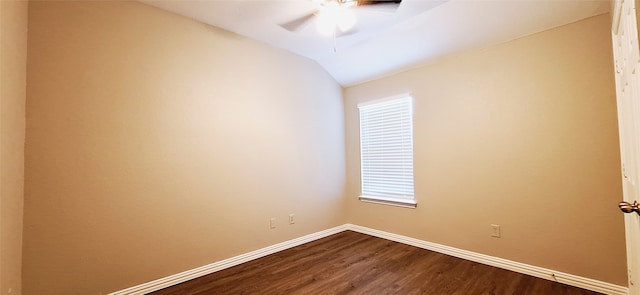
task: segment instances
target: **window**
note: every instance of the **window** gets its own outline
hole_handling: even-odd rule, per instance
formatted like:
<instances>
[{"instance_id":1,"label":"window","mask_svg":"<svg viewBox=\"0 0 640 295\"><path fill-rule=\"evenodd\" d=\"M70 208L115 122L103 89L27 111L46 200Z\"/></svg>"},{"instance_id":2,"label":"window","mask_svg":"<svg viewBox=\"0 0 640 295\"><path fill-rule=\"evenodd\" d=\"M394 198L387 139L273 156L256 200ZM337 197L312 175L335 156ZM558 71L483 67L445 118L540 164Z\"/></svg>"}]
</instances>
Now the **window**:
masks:
<instances>
[{"instance_id":1,"label":"window","mask_svg":"<svg viewBox=\"0 0 640 295\"><path fill-rule=\"evenodd\" d=\"M370 202L415 208L417 204L414 198L413 153L413 98L407 95L366 103L359 104L360 124L361 179L362 187L360 200Z\"/></svg>"}]
</instances>

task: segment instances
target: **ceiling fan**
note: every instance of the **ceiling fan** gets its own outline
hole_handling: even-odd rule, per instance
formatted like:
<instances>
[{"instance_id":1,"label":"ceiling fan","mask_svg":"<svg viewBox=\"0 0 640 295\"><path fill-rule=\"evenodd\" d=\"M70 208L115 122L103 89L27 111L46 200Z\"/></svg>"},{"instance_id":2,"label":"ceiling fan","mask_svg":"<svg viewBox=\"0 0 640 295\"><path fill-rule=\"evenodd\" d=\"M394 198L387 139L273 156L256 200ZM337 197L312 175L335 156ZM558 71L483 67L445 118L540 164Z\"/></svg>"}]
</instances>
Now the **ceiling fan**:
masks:
<instances>
[{"instance_id":1,"label":"ceiling fan","mask_svg":"<svg viewBox=\"0 0 640 295\"><path fill-rule=\"evenodd\" d=\"M397 10L403 0L311 0L319 5L316 10L293 20L280 24L280 26L289 31L293 32L297 32L303 29L311 22L315 22L319 32L325 35L344 35L349 33L357 21L353 10L358 10L369 9L374 12L391 14Z\"/></svg>"}]
</instances>

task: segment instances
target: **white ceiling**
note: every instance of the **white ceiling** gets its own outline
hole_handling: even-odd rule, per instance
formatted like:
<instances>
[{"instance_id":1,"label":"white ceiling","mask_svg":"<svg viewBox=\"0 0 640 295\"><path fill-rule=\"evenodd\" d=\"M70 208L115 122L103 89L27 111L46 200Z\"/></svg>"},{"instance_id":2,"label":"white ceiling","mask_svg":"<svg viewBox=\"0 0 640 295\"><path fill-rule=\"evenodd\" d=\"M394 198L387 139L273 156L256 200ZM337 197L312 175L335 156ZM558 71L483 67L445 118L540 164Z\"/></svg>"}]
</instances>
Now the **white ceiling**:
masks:
<instances>
[{"instance_id":1,"label":"white ceiling","mask_svg":"<svg viewBox=\"0 0 640 295\"><path fill-rule=\"evenodd\" d=\"M341 85L348 86L424 64L443 56L471 49L507 41L610 11L610 2L606 0L437 0L403 0L401 5L393 14L377 12L363 7L353 8L359 21L353 31L335 39L318 34L312 24L296 32L287 31L279 25L316 11L318 4L310 0L140 0L145 3L251 38L314 60L327 70Z\"/></svg>"}]
</instances>

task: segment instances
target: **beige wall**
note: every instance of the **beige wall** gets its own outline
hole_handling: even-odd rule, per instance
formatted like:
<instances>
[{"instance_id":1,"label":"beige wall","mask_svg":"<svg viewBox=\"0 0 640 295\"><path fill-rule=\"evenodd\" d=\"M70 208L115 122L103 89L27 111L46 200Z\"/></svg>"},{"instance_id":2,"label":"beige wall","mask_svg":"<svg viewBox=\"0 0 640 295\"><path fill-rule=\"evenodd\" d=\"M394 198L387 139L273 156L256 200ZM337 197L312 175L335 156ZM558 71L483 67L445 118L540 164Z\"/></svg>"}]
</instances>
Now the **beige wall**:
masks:
<instances>
[{"instance_id":1,"label":"beige wall","mask_svg":"<svg viewBox=\"0 0 640 295\"><path fill-rule=\"evenodd\" d=\"M348 220L352 223L468 250L626 286L623 218L616 206L621 197L619 154L609 15L602 15L496 46L437 61L430 65L346 89L344 93L346 119ZM365 203L356 200L360 190L358 120L357 103L407 92L411 92L415 99L415 187L418 209L408 209ZM502 238L490 238L490 223L502 226Z\"/></svg>"},{"instance_id":2,"label":"beige wall","mask_svg":"<svg viewBox=\"0 0 640 295\"><path fill-rule=\"evenodd\" d=\"M32 2L29 9L28 78L25 209L24 294L104 294L345 223L344 208L345 177L343 108L340 86L313 61L139 3L98 1L94 2ZM287 214L296 213L296 225L288 225ZM277 229L269 230L269 217L277 218Z\"/></svg>"},{"instance_id":3,"label":"beige wall","mask_svg":"<svg viewBox=\"0 0 640 295\"><path fill-rule=\"evenodd\" d=\"M0 294L21 294L21 270L23 214L24 169L25 113L26 81L27 21L28 5L27 1L0 1L0 140Z\"/></svg>"}]
</instances>

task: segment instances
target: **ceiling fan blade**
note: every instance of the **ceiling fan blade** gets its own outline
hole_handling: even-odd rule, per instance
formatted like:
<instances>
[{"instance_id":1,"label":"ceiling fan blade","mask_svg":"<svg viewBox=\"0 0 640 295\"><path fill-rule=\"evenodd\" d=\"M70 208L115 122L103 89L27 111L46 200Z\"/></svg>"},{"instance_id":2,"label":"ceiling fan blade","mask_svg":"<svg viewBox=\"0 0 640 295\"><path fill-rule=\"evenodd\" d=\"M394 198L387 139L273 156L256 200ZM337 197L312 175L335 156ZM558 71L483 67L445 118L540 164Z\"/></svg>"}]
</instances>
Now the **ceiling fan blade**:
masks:
<instances>
[{"instance_id":1,"label":"ceiling fan blade","mask_svg":"<svg viewBox=\"0 0 640 295\"><path fill-rule=\"evenodd\" d=\"M280 26L287 30L292 32L296 32L301 30L308 25L311 21L316 15L317 11L312 13L311 13L295 19L291 21L284 23L280 24Z\"/></svg>"},{"instance_id":2,"label":"ceiling fan blade","mask_svg":"<svg viewBox=\"0 0 640 295\"><path fill-rule=\"evenodd\" d=\"M398 5L403 1L401 0L358 0L358 6L371 5L376 5L393 4Z\"/></svg>"},{"instance_id":3,"label":"ceiling fan blade","mask_svg":"<svg viewBox=\"0 0 640 295\"><path fill-rule=\"evenodd\" d=\"M366 8L375 11L388 13L392 13L396 11L401 4L402 0L358 0L358 9Z\"/></svg>"}]
</instances>

